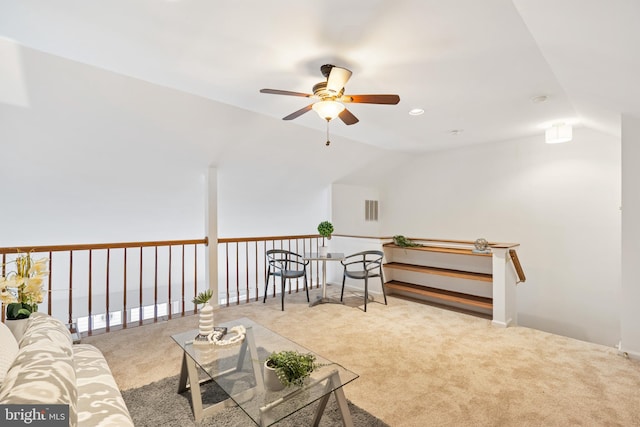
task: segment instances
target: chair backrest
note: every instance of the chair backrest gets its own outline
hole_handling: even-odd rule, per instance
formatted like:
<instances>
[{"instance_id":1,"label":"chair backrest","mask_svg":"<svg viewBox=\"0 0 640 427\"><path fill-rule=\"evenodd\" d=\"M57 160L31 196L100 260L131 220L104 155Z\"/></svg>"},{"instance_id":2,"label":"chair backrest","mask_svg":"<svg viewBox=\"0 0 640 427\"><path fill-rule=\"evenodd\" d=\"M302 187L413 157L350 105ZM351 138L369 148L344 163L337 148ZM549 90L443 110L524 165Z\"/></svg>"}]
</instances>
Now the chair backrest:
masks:
<instances>
[{"instance_id":1,"label":"chair backrest","mask_svg":"<svg viewBox=\"0 0 640 427\"><path fill-rule=\"evenodd\" d=\"M344 258L342 264L347 268L359 268L362 270L370 270L382 267L382 262L384 255L384 251L374 250L368 250L352 254Z\"/></svg>"},{"instance_id":2,"label":"chair backrest","mask_svg":"<svg viewBox=\"0 0 640 427\"><path fill-rule=\"evenodd\" d=\"M308 263L301 255L291 251L280 249L272 249L266 251L266 255L269 266L279 270L283 270L304 269Z\"/></svg>"}]
</instances>

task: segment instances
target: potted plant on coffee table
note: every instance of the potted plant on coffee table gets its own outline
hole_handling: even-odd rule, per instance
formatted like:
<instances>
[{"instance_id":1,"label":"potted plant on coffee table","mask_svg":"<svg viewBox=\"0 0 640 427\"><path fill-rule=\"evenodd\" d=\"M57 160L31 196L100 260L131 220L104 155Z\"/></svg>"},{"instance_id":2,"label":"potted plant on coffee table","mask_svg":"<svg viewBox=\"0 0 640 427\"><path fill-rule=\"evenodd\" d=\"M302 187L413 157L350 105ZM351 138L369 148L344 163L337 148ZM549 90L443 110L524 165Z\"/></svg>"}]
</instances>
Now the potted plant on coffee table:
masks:
<instances>
[{"instance_id":1,"label":"potted plant on coffee table","mask_svg":"<svg viewBox=\"0 0 640 427\"><path fill-rule=\"evenodd\" d=\"M206 342L208 337L214 330L214 317L213 308L209 302L213 296L213 293L211 289L207 289L204 291L199 293L192 301L196 305L202 304L203 306L200 311L199 316L199 333L195 340Z\"/></svg>"},{"instance_id":2,"label":"potted plant on coffee table","mask_svg":"<svg viewBox=\"0 0 640 427\"><path fill-rule=\"evenodd\" d=\"M316 369L321 366L316 360L315 355L309 353L305 354L290 350L283 350L285 351L274 352L269 355L264 364L264 378L266 388L273 391L277 391L293 385L300 386L304 385L304 380Z\"/></svg>"}]
</instances>

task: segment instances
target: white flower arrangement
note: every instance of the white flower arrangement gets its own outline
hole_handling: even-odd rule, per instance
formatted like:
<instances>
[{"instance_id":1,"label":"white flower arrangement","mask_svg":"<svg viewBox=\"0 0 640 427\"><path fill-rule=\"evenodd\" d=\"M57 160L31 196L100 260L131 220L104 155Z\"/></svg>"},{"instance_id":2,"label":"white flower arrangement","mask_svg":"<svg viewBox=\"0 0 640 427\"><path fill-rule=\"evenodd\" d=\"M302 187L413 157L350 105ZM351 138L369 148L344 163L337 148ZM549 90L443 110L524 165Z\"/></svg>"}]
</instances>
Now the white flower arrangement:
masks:
<instances>
[{"instance_id":1,"label":"white flower arrangement","mask_svg":"<svg viewBox=\"0 0 640 427\"><path fill-rule=\"evenodd\" d=\"M15 260L7 264L15 263L15 271L8 272L4 277L0 277L0 300L7 305L7 319L19 319L29 317L32 312L37 311L39 303L43 302L43 290L42 285L44 280L48 274L47 267L48 258L44 258L34 261L30 254L23 254L18 256Z\"/></svg>"}]
</instances>

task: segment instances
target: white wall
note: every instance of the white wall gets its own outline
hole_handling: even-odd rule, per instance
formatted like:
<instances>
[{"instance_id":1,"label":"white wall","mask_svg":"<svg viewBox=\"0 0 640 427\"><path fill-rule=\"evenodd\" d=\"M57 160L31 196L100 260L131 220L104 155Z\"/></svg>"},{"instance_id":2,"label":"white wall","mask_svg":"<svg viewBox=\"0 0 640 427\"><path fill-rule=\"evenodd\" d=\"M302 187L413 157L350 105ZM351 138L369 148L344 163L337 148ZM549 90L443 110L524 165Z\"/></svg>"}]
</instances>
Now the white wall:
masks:
<instances>
[{"instance_id":1,"label":"white wall","mask_svg":"<svg viewBox=\"0 0 640 427\"><path fill-rule=\"evenodd\" d=\"M623 203L622 226L622 292L621 315L621 349L640 359L640 311L638 307L640 300L640 232L640 192L638 186L640 182L640 171L637 166L640 161L640 118L626 115L622 115L622 199Z\"/></svg>"},{"instance_id":2,"label":"white wall","mask_svg":"<svg viewBox=\"0 0 640 427\"><path fill-rule=\"evenodd\" d=\"M522 140L501 142L421 156L388 174L388 183L383 193L383 235L401 234L414 237L474 240L482 236L492 241L521 243L518 253L528 280L518 286L519 324L568 336L612 346L617 344L620 337L619 318L621 280L620 259L620 188L621 184L620 141L613 137L586 129L575 129L574 141L564 144L550 145L543 143L543 136Z\"/></svg>"},{"instance_id":3,"label":"white wall","mask_svg":"<svg viewBox=\"0 0 640 427\"><path fill-rule=\"evenodd\" d=\"M0 179L2 183L2 208L0 212L0 246L196 238L204 237L204 179L204 165L193 162L191 154L181 142L208 140L214 133L205 126L211 121L205 112L213 114L212 108L204 100L27 49L20 49L22 78L29 96L25 107L0 102ZM184 108L190 108L194 113L186 114Z\"/></svg>"}]
</instances>

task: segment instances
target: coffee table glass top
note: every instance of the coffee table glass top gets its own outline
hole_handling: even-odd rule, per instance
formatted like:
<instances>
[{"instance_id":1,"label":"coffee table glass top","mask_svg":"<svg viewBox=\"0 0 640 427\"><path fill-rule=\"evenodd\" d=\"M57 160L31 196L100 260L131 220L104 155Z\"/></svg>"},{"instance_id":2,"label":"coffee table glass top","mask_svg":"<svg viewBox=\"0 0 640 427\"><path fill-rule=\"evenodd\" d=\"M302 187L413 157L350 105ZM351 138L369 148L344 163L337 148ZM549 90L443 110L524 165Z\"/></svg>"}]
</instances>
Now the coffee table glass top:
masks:
<instances>
[{"instance_id":1,"label":"coffee table glass top","mask_svg":"<svg viewBox=\"0 0 640 427\"><path fill-rule=\"evenodd\" d=\"M227 346L193 343L198 333L197 328L171 337L197 365L258 425L271 425L307 406L339 388L358 378L357 374L341 366L246 318L239 319L215 325L230 328L241 324L247 331L244 343L238 343ZM257 379L255 372L262 374L267 356L273 352L282 350L295 350L301 353L312 353L322 366L314 371L303 387L291 386L279 391L266 390L261 377ZM252 353L258 355L257 359L252 357ZM256 345L252 351L252 341Z\"/></svg>"}]
</instances>

